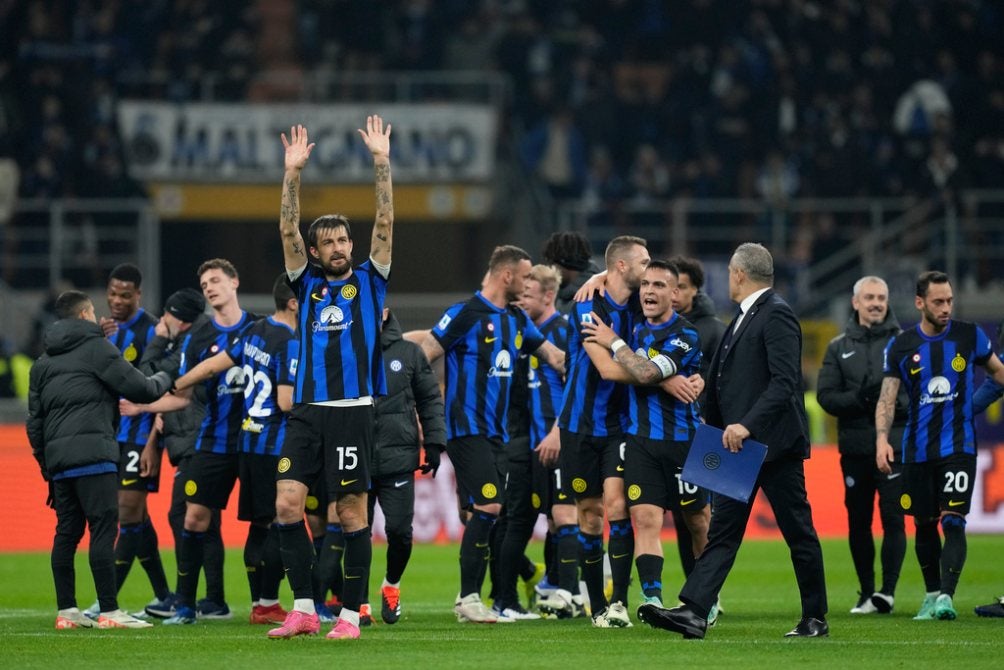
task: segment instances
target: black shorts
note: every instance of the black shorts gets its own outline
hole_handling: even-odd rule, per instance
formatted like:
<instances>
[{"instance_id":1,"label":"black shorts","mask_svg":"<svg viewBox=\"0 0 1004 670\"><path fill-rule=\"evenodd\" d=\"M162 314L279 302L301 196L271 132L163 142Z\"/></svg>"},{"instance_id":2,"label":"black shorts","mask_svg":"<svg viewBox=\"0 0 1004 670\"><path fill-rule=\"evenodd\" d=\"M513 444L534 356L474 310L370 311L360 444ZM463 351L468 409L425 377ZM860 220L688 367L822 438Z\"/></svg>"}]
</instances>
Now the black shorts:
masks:
<instances>
[{"instance_id":1,"label":"black shorts","mask_svg":"<svg viewBox=\"0 0 1004 670\"><path fill-rule=\"evenodd\" d=\"M976 471L976 456L971 454L953 454L942 459L920 463L904 463L903 468L903 492L900 501L903 512L921 519L938 518L943 511L964 515L968 514L970 510Z\"/></svg>"},{"instance_id":2,"label":"black shorts","mask_svg":"<svg viewBox=\"0 0 1004 670\"><path fill-rule=\"evenodd\" d=\"M119 475L119 490L126 490L152 492L157 492L159 488L159 477L140 477L140 458L145 445L131 444L119 441L120 452Z\"/></svg>"},{"instance_id":3,"label":"black shorts","mask_svg":"<svg viewBox=\"0 0 1004 670\"><path fill-rule=\"evenodd\" d=\"M547 510L548 517L551 518L551 508L555 505L575 505L575 495L568 492L563 488L563 474L560 467L547 468L547 482L550 499Z\"/></svg>"},{"instance_id":4,"label":"black shorts","mask_svg":"<svg viewBox=\"0 0 1004 670\"><path fill-rule=\"evenodd\" d=\"M327 511L329 502L323 477L318 476L314 481L313 485L309 486L305 502L305 513L309 515L319 516L327 520ZM276 479L275 472L277 471L273 469L272 478Z\"/></svg>"},{"instance_id":5,"label":"black shorts","mask_svg":"<svg viewBox=\"0 0 1004 670\"><path fill-rule=\"evenodd\" d=\"M530 450L529 436L512 437L507 447L508 455L507 472L505 482L505 492L506 515L511 519L536 520L537 515L543 511L541 498L534 488L534 473L533 462L539 463L536 454Z\"/></svg>"},{"instance_id":6,"label":"black shorts","mask_svg":"<svg viewBox=\"0 0 1004 670\"><path fill-rule=\"evenodd\" d=\"M475 435L456 438L448 440L447 452L455 470L459 500L462 508L468 508L472 505L484 505L504 502L504 489L508 466L508 459L505 444L498 439Z\"/></svg>"},{"instance_id":7,"label":"black shorts","mask_svg":"<svg viewBox=\"0 0 1004 670\"><path fill-rule=\"evenodd\" d=\"M624 478L624 464L625 442L622 435L614 435L603 437L597 437L579 434L562 429L559 434L561 447L559 461L562 483L561 492L571 500L602 497L604 481L609 478Z\"/></svg>"},{"instance_id":8,"label":"black shorts","mask_svg":"<svg viewBox=\"0 0 1004 670\"><path fill-rule=\"evenodd\" d=\"M199 504L211 509L226 510L227 502L239 475L239 454L216 454L198 451L188 460L184 483L185 501Z\"/></svg>"},{"instance_id":9,"label":"black shorts","mask_svg":"<svg viewBox=\"0 0 1004 670\"><path fill-rule=\"evenodd\" d=\"M536 452L530 452L530 462L532 482L531 504L538 513L546 514L550 518L552 505L560 503L571 504L570 500L565 499L559 500L558 479L560 475L560 469L543 466Z\"/></svg>"},{"instance_id":10,"label":"black shorts","mask_svg":"<svg viewBox=\"0 0 1004 670\"><path fill-rule=\"evenodd\" d=\"M309 487L321 475L329 499L336 499L342 494L366 492L370 486L370 465L374 441L374 405L339 407L300 404L293 408L288 417L287 430L282 453L277 465L276 480L288 479L301 482Z\"/></svg>"},{"instance_id":11,"label":"black shorts","mask_svg":"<svg viewBox=\"0 0 1004 670\"><path fill-rule=\"evenodd\" d=\"M625 461L625 488L628 505L651 504L666 510L676 509L685 512L703 509L710 501L710 494L707 490L681 480L682 467L689 449L689 442L658 440L629 435Z\"/></svg>"},{"instance_id":12,"label":"black shorts","mask_svg":"<svg viewBox=\"0 0 1004 670\"><path fill-rule=\"evenodd\" d=\"M275 519L276 483L275 474L279 457L277 456L242 453L239 456L239 472L240 486L238 502L238 520L267 524Z\"/></svg>"},{"instance_id":13,"label":"black shorts","mask_svg":"<svg viewBox=\"0 0 1004 670\"><path fill-rule=\"evenodd\" d=\"M532 487L531 492L531 505L537 513L544 514L551 519L551 507L556 504L574 504L574 500L560 492L560 467L546 467L541 463L537 452L530 450L529 455Z\"/></svg>"}]
</instances>

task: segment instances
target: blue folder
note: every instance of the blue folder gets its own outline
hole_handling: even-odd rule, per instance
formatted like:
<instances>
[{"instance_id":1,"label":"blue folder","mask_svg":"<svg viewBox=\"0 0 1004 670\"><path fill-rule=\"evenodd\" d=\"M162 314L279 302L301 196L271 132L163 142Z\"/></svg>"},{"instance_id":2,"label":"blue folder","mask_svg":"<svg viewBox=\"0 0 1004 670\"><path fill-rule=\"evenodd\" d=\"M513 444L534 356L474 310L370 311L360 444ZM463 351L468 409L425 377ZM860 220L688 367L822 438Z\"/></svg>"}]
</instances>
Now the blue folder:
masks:
<instances>
[{"instance_id":1,"label":"blue folder","mask_svg":"<svg viewBox=\"0 0 1004 670\"><path fill-rule=\"evenodd\" d=\"M704 424L700 424L697 429L681 475L683 481L708 489L722 495L744 502L748 502L758 475L767 453L767 445L748 439L743 441L743 447L739 452L734 453L725 448L722 441L723 430Z\"/></svg>"}]
</instances>

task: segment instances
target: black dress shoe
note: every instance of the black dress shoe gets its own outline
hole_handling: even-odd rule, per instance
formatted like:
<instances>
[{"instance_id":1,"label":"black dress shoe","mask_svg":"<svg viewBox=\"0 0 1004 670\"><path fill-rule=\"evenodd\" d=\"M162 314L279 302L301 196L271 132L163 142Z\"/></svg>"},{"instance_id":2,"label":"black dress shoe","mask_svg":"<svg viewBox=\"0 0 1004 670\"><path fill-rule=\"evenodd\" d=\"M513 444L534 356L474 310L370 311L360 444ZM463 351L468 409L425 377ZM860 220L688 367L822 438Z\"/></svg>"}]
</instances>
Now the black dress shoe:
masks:
<instances>
[{"instance_id":1,"label":"black dress shoe","mask_svg":"<svg viewBox=\"0 0 1004 670\"><path fill-rule=\"evenodd\" d=\"M787 637L828 637L829 629L827 621L810 617L806 617L801 620L794 629L784 635Z\"/></svg>"},{"instance_id":2,"label":"black dress shoe","mask_svg":"<svg viewBox=\"0 0 1004 670\"><path fill-rule=\"evenodd\" d=\"M642 621L653 627L680 633L686 639L703 639L706 633L707 625L707 620L698 615L686 605L669 608L665 608L652 604L643 604L637 611L638 618Z\"/></svg>"}]
</instances>

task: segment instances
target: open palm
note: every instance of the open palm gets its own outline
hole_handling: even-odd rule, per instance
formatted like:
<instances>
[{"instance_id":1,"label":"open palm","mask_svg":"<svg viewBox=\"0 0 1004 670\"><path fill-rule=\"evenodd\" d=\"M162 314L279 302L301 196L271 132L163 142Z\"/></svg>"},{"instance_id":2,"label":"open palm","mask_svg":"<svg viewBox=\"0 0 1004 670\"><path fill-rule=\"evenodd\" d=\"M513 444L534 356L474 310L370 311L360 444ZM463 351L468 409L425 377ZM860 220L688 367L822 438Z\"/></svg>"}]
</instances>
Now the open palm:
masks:
<instances>
[{"instance_id":1,"label":"open palm","mask_svg":"<svg viewBox=\"0 0 1004 670\"><path fill-rule=\"evenodd\" d=\"M368 148L373 156L389 156L391 125L387 124L385 128L382 118L377 115L372 115L367 117L367 126L365 131L361 129L358 130Z\"/></svg>"},{"instance_id":2,"label":"open palm","mask_svg":"<svg viewBox=\"0 0 1004 670\"><path fill-rule=\"evenodd\" d=\"M301 125L291 127L289 140L283 132L281 137L285 150L285 170L302 170L306 164L310 154L315 145L312 143L308 143L307 129Z\"/></svg>"}]
</instances>

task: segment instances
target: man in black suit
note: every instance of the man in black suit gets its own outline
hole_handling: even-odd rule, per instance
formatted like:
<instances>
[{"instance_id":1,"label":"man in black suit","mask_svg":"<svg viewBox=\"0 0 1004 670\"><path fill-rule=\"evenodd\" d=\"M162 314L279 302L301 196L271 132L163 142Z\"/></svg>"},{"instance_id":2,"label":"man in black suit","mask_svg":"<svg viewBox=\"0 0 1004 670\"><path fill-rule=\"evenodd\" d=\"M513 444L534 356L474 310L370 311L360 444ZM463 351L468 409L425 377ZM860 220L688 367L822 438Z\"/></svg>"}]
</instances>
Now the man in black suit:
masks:
<instances>
[{"instance_id":1,"label":"man in black suit","mask_svg":"<svg viewBox=\"0 0 1004 670\"><path fill-rule=\"evenodd\" d=\"M790 307L773 290L773 260L766 247L748 242L738 247L729 264L730 297L742 310L725 331L711 364L706 387L705 421L724 430L723 447L733 452L740 450L744 439L751 438L768 445L768 452L754 489L762 488L773 509L779 529L789 547L801 597L802 619L786 637L819 637L828 635L826 594L822 554L806 494L803 461L808 458L810 445L800 374L802 337L799 322ZM677 632L688 638L703 638L707 628L707 617L734 562L751 512L753 495L748 504L716 494L707 545L680 593L681 606L668 609L646 604L639 608L638 617L653 626Z\"/></svg>"}]
</instances>

